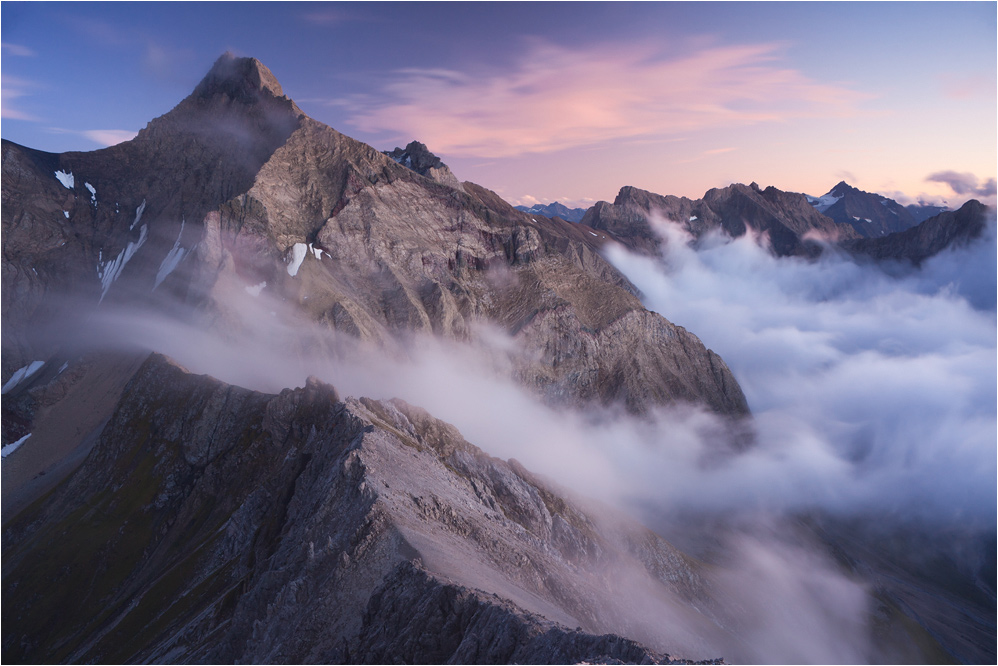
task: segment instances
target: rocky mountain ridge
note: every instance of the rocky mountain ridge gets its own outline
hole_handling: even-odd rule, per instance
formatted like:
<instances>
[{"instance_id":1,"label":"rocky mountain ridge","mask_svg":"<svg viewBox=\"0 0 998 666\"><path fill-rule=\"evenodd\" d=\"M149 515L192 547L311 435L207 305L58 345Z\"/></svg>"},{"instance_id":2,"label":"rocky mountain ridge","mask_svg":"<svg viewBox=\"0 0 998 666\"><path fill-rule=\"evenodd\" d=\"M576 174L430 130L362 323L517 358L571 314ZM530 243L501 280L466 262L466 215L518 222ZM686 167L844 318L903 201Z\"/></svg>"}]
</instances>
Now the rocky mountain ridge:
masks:
<instances>
[{"instance_id":1,"label":"rocky mountain ridge","mask_svg":"<svg viewBox=\"0 0 998 666\"><path fill-rule=\"evenodd\" d=\"M636 598L657 599L661 612L680 613L710 634L712 621L682 609L692 600L704 609L711 607L699 566L643 527L580 508L518 465L491 458L464 440L454 428L403 402L341 399L333 388L311 379L304 388L265 395L190 374L165 357L152 354L136 372L84 465L65 483L4 527L4 661L119 661L331 663L394 661L440 663L549 662L614 659L634 663L670 663L667 656L607 632L625 630L657 645L703 646L667 623L643 620L628 608ZM623 563L636 581L614 578ZM55 547L67 557L36 557Z\"/></svg>"},{"instance_id":2,"label":"rocky mountain ridge","mask_svg":"<svg viewBox=\"0 0 998 666\"><path fill-rule=\"evenodd\" d=\"M559 202L553 202L548 204L536 204L529 207L521 205L515 206L516 209L531 215L539 215L550 218L557 217L570 222L580 222L588 209L576 208L570 208Z\"/></svg>"},{"instance_id":3,"label":"rocky mountain ridge","mask_svg":"<svg viewBox=\"0 0 998 666\"><path fill-rule=\"evenodd\" d=\"M891 233L903 231L919 223L909 209L893 200L878 194L870 193L860 190L842 181L821 197L807 197L818 211L842 225L849 225L863 238L881 237Z\"/></svg>"},{"instance_id":4,"label":"rocky mountain ridge","mask_svg":"<svg viewBox=\"0 0 998 666\"><path fill-rule=\"evenodd\" d=\"M851 253L886 260L909 262L916 265L947 247L977 238L983 230L988 207L975 200L967 202L956 216L954 211L943 211L917 221L912 212L891 199L860 191L841 181L829 194L819 198L781 191L771 186L763 190L754 183L748 186L737 184L709 191L699 200L657 194L629 186L622 187L614 203L599 202L587 211L581 223L604 232L633 251L656 257L661 253L662 233L656 228L657 220L677 221L696 241L708 232L719 230L734 238L742 236L750 229L778 256L819 256L825 244L837 245ZM855 219L843 211L864 212L872 217ZM935 211L938 207L919 206L919 216Z\"/></svg>"},{"instance_id":5,"label":"rocky mountain ridge","mask_svg":"<svg viewBox=\"0 0 998 666\"><path fill-rule=\"evenodd\" d=\"M4 142L4 315L18 324L4 328L3 378L35 360L49 358L57 347L30 334L64 320L66 312L55 312L51 293L94 304L165 300L179 302L225 336L253 326L239 317L240 299L263 297L293 303L298 314L330 335L367 341L400 354L414 333L474 343L481 323L501 328L523 350L512 357L512 375L550 401L622 403L635 412L679 400L706 404L715 410L740 416L748 412L743 395L722 361L687 331L644 309L627 280L599 255L600 237L567 223L523 214L477 184L443 185L307 117L282 93L272 74L256 60L223 56L192 95L129 141L101 151L50 155ZM69 188L55 174L73 174L76 182ZM418 151L414 166L432 158Z\"/></svg>"},{"instance_id":6,"label":"rocky mountain ridge","mask_svg":"<svg viewBox=\"0 0 998 666\"><path fill-rule=\"evenodd\" d=\"M613 203L599 202L586 212L581 224L612 233L629 248L647 254L658 254L662 236L653 228L655 215L678 222L696 239L712 230L722 230L733 238L742 236L750 229L763 236L777 256L816 256L820 251L818 244L807 241L810 234L826 239L852 238L856 232L842 228L812 208L804 195L784 192L770 186L764 190L754 183L749 185L733 184L725 188L709 190L702 199L692 200L685 197L665 196L628 186L621 189Z\"/></svg>"},{"instance_id":7,"label":"rocky mountain ridge","mask_svg":"<svg viewBox=\"0 0 998 666\"><path fill-rule=\"evenodd\" d=\"M909 229L878 238L853 239L842 243L842 247L853 254L867 256L879 260L907 261L916 266L947 248L964 245L980 237L984 231L989 208L976 200L969 200L959 210L943 212L920 223Z\"/></svg>"}]
</instances>

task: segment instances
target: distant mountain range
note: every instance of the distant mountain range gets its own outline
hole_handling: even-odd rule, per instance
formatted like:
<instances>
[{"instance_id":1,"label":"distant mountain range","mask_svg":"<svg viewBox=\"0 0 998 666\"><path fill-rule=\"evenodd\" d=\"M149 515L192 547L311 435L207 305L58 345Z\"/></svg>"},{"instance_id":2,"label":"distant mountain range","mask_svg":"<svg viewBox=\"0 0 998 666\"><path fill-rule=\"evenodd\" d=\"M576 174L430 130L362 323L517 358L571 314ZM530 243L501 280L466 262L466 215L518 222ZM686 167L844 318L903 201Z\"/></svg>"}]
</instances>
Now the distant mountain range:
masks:
<instances>
[{"instance_id":1,"label":"distant mountain range","mask_svg":"<svg viewBox=\"0 0 998 666\"><path fill-rule=\"evenodd\" d=\"M828 243L837 244L854 254L867 254L880 260L893 259L917 264L951 245L966 242L979 236L983 230L987 207L974 200L966 203L955 216L950 210L938 213L919 222L911 211L890 199L853 188L842 182L828 194L817 198L802 194L782 191L772 186L762 189L756 184L736 184L710 190L699 200L654 193L628 186L622 187L613 203L601 201L588 210L580 223L600 231L634 251L656 256L660 250L663 235L655 228L657 218L678 222L695 240L712 230L720 230L734 238L742 236L750 229L759 234L776 255L817 257ZM844 212L863 213L867 216L857 221L852 214L840 222L828 214L844 217ZM920 216L939 208L921 205L914 207Z\"/></svg>"},{"instance_id":2,"label":"distant mountain range","mask_svg":"<svg viewBox=\"0 0 998 666\"><path fill-rule=\"evenodd\" d=\"M839 224L847 224L853 227L862 238L874 238L908 229L925 220L948 209L944 207L921 204L914 204L903 206L895 201L881 195L860 190L842 181L821 197L808 197L809 202L820 212L829 217Z\"/></svg>"},{"instance_id":3,"label":"distant mountain range","mask_svg":"<svg viewBox=\"0 0 998 666\"><path fill-rule=\"evenodd\" d=\"M766 233L777 254L813 254L814 248L801 243L802 236L811 231L829 239L878 238L909 229L932 217L948 211L948 207L921 203L905 206L885 196L860 190L842 181L824 195L817 197L781 191L769 186L764 191L753 183L748 186L738 184L711 190L700 200L657 194L632 187L623 187L613 205L618 209L610 209L608 202L600 202L588 209L570 208L558 202L514 207L528 214L579 222L628 238L631 245L658 246L658 236L649 229L638 229L645 214L653 210L684 225L697 236L709 227L720 226L733 236L742 235L744 225ZM801 197L820 214L834 222L835 227L802 209Z\"/></svg>"},{"instance_id":4,"label":"distant mountain range","mask_svg":"<svg viewBox=\"0 0 998 666\"><path fill-rule=\"evenodd\" d=\"M536 204L530 207L519 205L514 207L517 209L531 215L538 215L550 218L558 217L569 222L580 222L584 215L587 209L575 208L570 208L558 202L547 204Z\"/></svg>"}]
</instances>

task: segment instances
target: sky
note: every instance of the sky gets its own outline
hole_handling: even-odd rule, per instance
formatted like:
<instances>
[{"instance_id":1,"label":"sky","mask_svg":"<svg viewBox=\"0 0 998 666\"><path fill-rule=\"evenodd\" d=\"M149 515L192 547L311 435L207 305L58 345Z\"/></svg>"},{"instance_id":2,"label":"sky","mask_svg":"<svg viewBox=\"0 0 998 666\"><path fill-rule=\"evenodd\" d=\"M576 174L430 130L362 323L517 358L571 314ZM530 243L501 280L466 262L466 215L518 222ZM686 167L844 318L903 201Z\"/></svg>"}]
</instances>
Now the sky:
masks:
<instances>
[{"instance_id":1,"label":"sky","mask_svg":"<svg viewBox=\"0 0 998 666\"><path fill-rule=\"evenodd\" d=\"M708 189L742 181L820 196L840 181L908 203L919 200L955 206L972 197L994 204L998 137L998 59L996 2L723 3L319 3L9 2L2 2L2 98L2 138L46 151L93 150L126 139L184 99L224 51L261 59L306 114L383 151L418 139L444 160L459 179L480 183L517 205L558 201L581 208L614 197L622 185L699 199Z\"/></svg>"}]
</instances>

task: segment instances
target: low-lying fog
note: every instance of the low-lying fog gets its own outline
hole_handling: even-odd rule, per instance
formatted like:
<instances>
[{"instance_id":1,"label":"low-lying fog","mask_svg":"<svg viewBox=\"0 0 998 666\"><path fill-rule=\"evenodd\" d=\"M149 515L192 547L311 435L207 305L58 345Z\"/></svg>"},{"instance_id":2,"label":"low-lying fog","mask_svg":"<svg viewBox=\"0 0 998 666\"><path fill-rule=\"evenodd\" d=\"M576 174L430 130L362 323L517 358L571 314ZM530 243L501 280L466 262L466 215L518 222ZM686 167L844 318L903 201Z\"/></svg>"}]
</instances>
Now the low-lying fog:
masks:
<instances>
[{"instance_id":1,"label":"low-lying fog","mask_svg":"<svg viewBox=\"0 0 998 666\"><path fill-rule=\"evenodd\" d=\"M727 424L703 410L687 406L662 408L640 419L613 409L600 413L551 408L495 370L517 346L500 332L481 330L479 347L432 339L417 340L402 355L358 347L339 361L300 350L343 344L306 327L283 303L235 292L246 330L224 340L168 316L104 308L97 325L105 342L118 339L168 354L192 370L267 392L300 385L314 374L347 395L404 399L457 426L468 440L496 457L512 458L582 495L593 496L642 514L742 516L762 529L740 529L723 547L741 558L730 570L725 595L742 611L743 644L719 646L731 658L753 661L861 661L869 657L863 619L869 608L861 584L843 574L815 549L777 537L780 517L817 511L840 517L890 516L899 521L973 531L994 529L996 518L996 341L994 220L981 242L936 256L919 270L883 270L829 251L818 261L773 257L752 238L705 237L694 250L681 227L665 221L656 222L666 241L661 259L635 256L615 246L606 255L641 291L646 307L689 329L725 359L743 388L753 414L754 444L736 452L726 449Z\"/></svg>"}]
</instances>

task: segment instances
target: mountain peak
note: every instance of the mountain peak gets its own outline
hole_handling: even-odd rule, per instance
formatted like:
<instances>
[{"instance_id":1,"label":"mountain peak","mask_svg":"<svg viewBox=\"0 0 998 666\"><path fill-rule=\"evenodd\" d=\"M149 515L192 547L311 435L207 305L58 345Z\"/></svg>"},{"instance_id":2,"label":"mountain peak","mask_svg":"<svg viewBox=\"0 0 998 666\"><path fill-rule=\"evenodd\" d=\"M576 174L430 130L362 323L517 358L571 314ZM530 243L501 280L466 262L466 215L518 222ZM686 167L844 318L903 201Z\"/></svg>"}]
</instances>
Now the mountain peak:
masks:
<instances>
[{"instance_id":1,"label":"mountain peak","mask_svg":"<svg viewBox=\"0 0 998 666\"><path fill-rule=\"evenodd\" d=\"M219 94L224 94L235 99L246 100L255 98L262 92L266 92L276 97L284 97L283 89L274 75L265 65L255 58L247 57L238 57L228 51L217 59L211 69L198 85L194 92L196 97L209 97Z\"/></svg>"},{"instance_id":2,"label":"mountain peak","mask_svg":"<svg viewBox=\"0 0 998 666\"><path fill-rule=\"evenodd\" d=\"M847 192L854 191L860 191L855 188L843 180L838 183L830 190L828 194L840 196Z\"/></svg>"},{"instance_id":3,"label":"mountain peak","mask_svg":"<svg viewBox=\"0 0 998 666\"><path fill-rule=\"evenodd\" d=\"M391 151L381 151L390 158L413 171L440 183L456 189L464 191L459 181L453 174L445 163L428 149L426 145L414 139L404 148L397 147Z\"/></svg>"}]
</instances>

